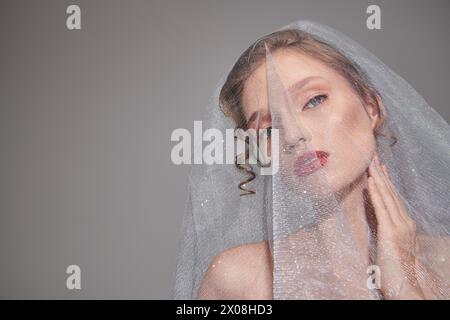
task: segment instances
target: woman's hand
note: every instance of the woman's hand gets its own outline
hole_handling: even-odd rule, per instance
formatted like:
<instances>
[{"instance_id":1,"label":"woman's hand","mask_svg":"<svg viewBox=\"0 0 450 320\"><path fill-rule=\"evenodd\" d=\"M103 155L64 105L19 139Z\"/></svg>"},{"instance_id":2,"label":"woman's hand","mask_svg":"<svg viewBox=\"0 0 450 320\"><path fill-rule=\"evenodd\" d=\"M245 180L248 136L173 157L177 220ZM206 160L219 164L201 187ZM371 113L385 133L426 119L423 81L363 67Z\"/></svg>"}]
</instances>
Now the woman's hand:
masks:
<instances>
[{"instance_id":1,"label":"woman's hand","mask_svg":"<svg viewBox=\"0 0 450 320\"><path fill-rule=\"evenodd\" d=\"M416 276L416 262L415 258L416 240L416 225L409 215L390 178L385 166L380 163L377 153L369 167L368 189L377 220L377 259L376 263L380 269L381 283L381 290L387 299L424 299L423 293L418 284Z\"/></svg>"}]
</instances>

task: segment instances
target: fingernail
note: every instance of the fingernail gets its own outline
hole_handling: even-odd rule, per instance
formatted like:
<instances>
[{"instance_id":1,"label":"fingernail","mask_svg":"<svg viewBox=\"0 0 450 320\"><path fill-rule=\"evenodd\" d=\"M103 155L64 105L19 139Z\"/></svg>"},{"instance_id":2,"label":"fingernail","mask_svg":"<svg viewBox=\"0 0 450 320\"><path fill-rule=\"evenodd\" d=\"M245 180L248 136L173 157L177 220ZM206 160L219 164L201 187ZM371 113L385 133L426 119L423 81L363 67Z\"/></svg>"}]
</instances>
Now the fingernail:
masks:
<instances>
[{"instance_id":1,"label":"fingernail","mask_svg":"<svg viewBox=\"0 0 450 320\"><path fill-rule=\"evenodd\" d=\"M375 162L378 166L380 163L379 158L377 152L375 155Z\"/></svg>"}]
</instances>

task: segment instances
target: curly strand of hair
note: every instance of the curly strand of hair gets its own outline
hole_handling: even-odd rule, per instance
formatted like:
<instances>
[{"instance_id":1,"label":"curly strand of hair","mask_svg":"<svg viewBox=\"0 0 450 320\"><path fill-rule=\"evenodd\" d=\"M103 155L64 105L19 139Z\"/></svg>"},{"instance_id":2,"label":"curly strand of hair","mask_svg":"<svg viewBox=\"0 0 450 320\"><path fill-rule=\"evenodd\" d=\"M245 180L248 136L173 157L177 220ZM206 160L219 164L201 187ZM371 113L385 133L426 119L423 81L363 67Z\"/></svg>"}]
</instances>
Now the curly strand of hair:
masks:
<instances>
[{"instance_id":1,"label":"curly strand of hair","mask_svg":"<svg viewBox=\"0 0 450 320\"><path fill-rule=\"evenodd\" d=\"M377 132L377 134L381 136L391 140L392 142L388 145L391 147L392 147L397 143L398 139L394 135L386 133L381 132Z\"/></svg>"},{"instance_id":2,"label":"curly strand of hair","mask_svg":"<svg viewBox=\"0 0 450 320\"><path fill-rule=\"evenodd\" d=\"M245 165L239 164L236 162L236 167L240 170L244 172L250 176L247 179L242 181L238 184L238 188L242 191L240 194L240 196L255 194L256 192L252 190L244 188L244 186L248 183L252 181L256 178L256 174L255 173L250 165L246 166Z\"/></svg>"},{"instance_id":3,"label":"curly strand of hair","mask_svg":"<svg viewBox=\"0 0 450 320\"><path fill-rule=\"evenodd\" d=\"M256 192L252 190L243 187L247 184L252 181L256 178L256 174L253 170L252 166L249 164L247 165L238 163L238 158L239 157L235 156L235 166L241 171L248 175L248 178L242 181L238 184L238 188L242 191L240 194L240 196L255 194ZM245 160L246 162L249 158L249 151L247 139L245 142L247 146L246 148L245 155ZM235 141L237 139L236 135L235 137ZM236 126L235 130L239 128L237 127Z\"/></svg>"},{"instance_id":4,"label":"curly strand of hair","mask_svg":"<svg viewBox=\"0 0 450 320\"><path fill-rule=\"evenodd\" d=\"M396 144L398 140L396 136L390 132L385 130L385 122L383 121L374 129L375 136L380 136L390 140L389 146L392 147ZM380 107L379 109L378 107L378 112L381 113Z\"/></svg>"}]
</instances>

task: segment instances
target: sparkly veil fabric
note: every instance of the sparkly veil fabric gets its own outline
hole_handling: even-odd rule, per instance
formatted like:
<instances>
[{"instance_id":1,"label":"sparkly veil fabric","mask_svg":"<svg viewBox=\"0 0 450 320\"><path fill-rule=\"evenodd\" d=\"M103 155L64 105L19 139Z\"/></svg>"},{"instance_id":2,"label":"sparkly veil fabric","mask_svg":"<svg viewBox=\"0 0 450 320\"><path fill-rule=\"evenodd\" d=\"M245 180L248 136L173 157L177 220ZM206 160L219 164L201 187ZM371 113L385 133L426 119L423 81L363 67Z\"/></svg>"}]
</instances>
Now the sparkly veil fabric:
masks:
<instances>
[{"instance_id":1,"label":"sparkly veil fabric","mask_svg":"<svg viewBox=\"0 0 450 320\"><path fill-rule=\"evenodd\" d=\"M279 146L277 151L279 167L270 175L256 174L256 178L244 186L256 192L250 195L241 196L237 185L248 176L232 164L193 164L188 183L189 188L178 251L174 293L174 299L196 299L200 296L199 288L214 287L214 294L203 298L224 299L261 297L259 290L267 290L273 299L400 299L405 298L450 299L450 127L410 85L365 49L344 35L328 27L308 21L299 21L281 29L295 29L308 34L338 50L359 68L367 81L379 94L385 117L382 127L383 135L371 136L361 134L359 119L369 119L363 107L354 110L353 118L342 115L348 101L358 104L348 95L340 103L331 92L320 108L300 112L296 106L307 97L291 89L286 69L277 52L267 48L263 69L267 99L254 99L270 111L272 131L277 131ZM216 128L229 140L225 130L236 128L236 123L219 108L219 93L225 79L217 87L202 120L203 131ZM268 248L267 266L259 259L263 254L262 243ZM387 172L373 162L376 152L380 162L386 166ZM271 274L265 281L258 277L264 273ZM373 176L371 190L368 185L368 176ZM316 150L323 150L330 153L324 156ZM377 202L376 193L385 200ZM271 285L267 289L262 282L267 282Z\"/></svg>"}]
</instances>

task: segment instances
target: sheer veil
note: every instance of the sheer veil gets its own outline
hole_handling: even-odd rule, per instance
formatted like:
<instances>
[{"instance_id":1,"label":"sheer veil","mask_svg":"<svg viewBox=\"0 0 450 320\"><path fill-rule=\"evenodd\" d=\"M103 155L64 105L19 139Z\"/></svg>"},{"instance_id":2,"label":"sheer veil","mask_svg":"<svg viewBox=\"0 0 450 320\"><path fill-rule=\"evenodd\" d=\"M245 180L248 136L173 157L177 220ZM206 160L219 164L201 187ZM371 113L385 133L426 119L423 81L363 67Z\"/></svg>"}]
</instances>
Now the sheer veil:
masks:
<instances>
[{"instance_id":1,"label":"sheer veil","mask_svg":"<svg viewBox=\"0 0 450 320\"><path fill-rule=\"evenodd\" d=\"M384 106L383 135L376 136L376 149L381 163L386 166L389 178L381 170L377 172L399 201L395 203L399 211L407 214L414 223L410 224L407 216L400 221L415 229L418 241L413 248L405 247L400 255L391 251L390 238L381 243L381 232L372 230L369 225L370 217L354 216L353 208L343 204L341 197L346 194L337 193L334 186L336 175L326 165L305 174L309 167L298 168L298 155L313 155L302 161L314 163L326 161L317 151L311 128L294 113L295 98L283 83L282 68L272 51L266 47L265 70L267 85L267 100L270 110L272 129L278 129L279 147L279 167L270 175L256 174L255 178L245 184L245 189L253 190L254 194L241 196L238 185L250 175L244 170L238 170L234 164L193 164L188 182L188 193L178 250L174 294L174 299L197 299L199 288L208 270L215 267L214 258L229 249L266 241L270 250L272 262L272 293L274 299L399 299L407 283L423 292L425 298L450 299L450 247L447 238L450 234L450 127L406 81L396 74L366 49L341 33L323 25L308 21L298 21L281 29L296 29L335 48L358 67L371 87L375 88ZM321 146L333 146L334 150L350 147L352 151L345 163L349 168L358 168L362 162L367 169L373 161L373 153L366 153L364 137L358 136L351 123L341 122L348 135L338 142L324 132ZM209 128L220 130L226 138L225 130L237 127L235 121L224 114L219 106L219 95L226 77L217 85L202 120L203 133ZM349 174L347 184L361 190L363 205L374 212L378 209L370 200L366 184L353 181ZM292 135L291 129L286 129L286 119L291 119L300 139L294 150L286 150ZM355 234L355 225L362 225L367 238L367 247L361 247L361 241ZM253 255L245 255L238 261L242 264L252 265ZM404 255L415 258L413 266L402 260ZM335 154L329 156L329 167L333 164ZM241 277L248 277L248 273L242 272ZM383 261L376 260L383 253Z\"/></svg>"}]
</instances>

